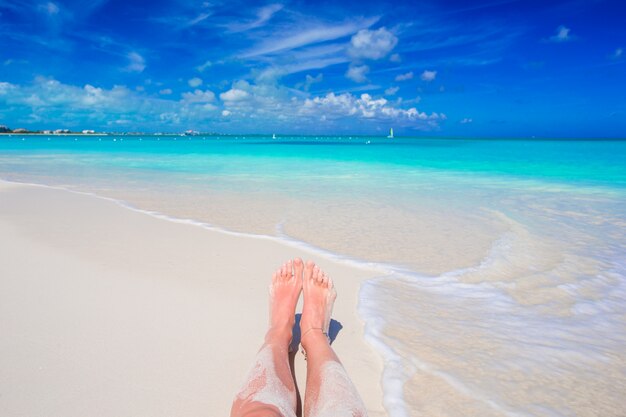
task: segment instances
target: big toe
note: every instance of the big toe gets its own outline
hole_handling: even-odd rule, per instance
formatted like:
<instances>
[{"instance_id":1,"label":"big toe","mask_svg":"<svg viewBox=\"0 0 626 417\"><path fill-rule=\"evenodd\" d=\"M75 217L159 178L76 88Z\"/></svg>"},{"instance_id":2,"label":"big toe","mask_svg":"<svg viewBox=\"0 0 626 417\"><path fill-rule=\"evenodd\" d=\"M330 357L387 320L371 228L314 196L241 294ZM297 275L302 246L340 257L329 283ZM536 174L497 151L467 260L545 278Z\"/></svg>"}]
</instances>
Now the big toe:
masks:
<instances>
[{"instance_id":1,"label":"big toe","mask_svg":"<svg viewBox=\"0 0 626 417\"><path fill-rule=\"evenodd\" d=\"M315 263L312 261L307 261L305 266L304 269L303 276L303 280L306 282L312 279L315 267Z\"/></svg>"},{"instance_id":2,"label":"big toe","mask_svg":"<svg viewBox=\"0 0 626 417\"><path fill-rule=\"evenodd\" d=\"M293 260L293 264L294 274L296 278L301 280L303 277L304 264L301 258L296 258Z\"/></svg>"}]
</instances>

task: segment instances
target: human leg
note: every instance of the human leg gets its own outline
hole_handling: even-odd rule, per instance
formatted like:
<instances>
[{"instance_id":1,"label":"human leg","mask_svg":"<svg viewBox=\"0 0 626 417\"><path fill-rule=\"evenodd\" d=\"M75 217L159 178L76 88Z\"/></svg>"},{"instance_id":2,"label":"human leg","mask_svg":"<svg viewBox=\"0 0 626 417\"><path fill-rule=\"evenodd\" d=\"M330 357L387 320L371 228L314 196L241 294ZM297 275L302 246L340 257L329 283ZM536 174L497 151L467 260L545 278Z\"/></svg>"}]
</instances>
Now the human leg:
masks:
<instances>
[{"instance_id":1,"label":"human leg","mask_svg":"<svg viewBox=\"0 0 626 417\"><path fill-rule=\"evenodd\" d=\"M309 261L304 268L303 281L304 305L300 324L301 332L301 343L307 355L307 374L304 407L304 417L367 417L364 405L355 387L329 343L328 334L333 306L336 296L336 292L331 279L313 263Z\"/></svg>"},{"instance_id":2,"label":"human leg","mask_svg":"<svg viewBox=\"0 0 626 417\"><path fill-rule=\"evenodd\" d=\"M231 417L296 417L297 394L289 357L289 349L295 317L295 309L302 287L302 260L289 261L274 273L270 287L270 325L265 337L265 341L258 353L253 367L246 381L235 398L231 411Z\"/></svg>"}]
</instances>

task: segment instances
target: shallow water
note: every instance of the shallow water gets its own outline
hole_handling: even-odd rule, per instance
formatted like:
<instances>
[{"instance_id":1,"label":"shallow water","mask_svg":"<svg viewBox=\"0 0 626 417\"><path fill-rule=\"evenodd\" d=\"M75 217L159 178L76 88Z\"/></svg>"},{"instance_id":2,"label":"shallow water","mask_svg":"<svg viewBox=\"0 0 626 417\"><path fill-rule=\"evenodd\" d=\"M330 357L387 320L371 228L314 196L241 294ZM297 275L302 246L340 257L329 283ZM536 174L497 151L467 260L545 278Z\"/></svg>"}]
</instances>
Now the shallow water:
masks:
<instances>
[{"instance_id":1,"label":"shallow water","mask_svg":"<svg viewBox=\"0 0 626 417\"><path fill-rule=\"evenodd\" d=\"M623 416L620 397L626 389L626 203L626 141L558 141L415 139L388 140L360 137L288 138L238 137L64 137L4 136L0 138L0 179L62 186L124 200L139 208L202 221L231 230L280 236L297 240L376 267L388 274L363 285L359 310L367 325L368 336L386 360L384 383L387 409L391 417L424 415Z\"/></svg>"}]
</instances>

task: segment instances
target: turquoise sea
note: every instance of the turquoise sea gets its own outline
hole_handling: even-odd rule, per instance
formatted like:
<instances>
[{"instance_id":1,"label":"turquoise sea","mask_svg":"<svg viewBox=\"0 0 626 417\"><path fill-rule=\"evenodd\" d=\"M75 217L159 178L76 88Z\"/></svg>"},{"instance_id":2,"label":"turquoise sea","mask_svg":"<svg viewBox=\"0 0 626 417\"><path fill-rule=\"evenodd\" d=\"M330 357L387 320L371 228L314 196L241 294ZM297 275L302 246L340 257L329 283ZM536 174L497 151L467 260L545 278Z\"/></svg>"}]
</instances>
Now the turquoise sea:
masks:
<instances>
[{"instance_id":1,"label":"turquoise sea","mask_svg":"<svg viewBox=\"0 0 626 417\"><path fill-rule=\"evenodd\" d=\"M386 409L391 417L431 415L464 416L623 416L622 398L626 385L626 140L530 140L345 137L185 136L4 136L0 136L0 179L58 186L118 199L136 208L206 223L228 230L276 236L320 249L337 257L381 271L379 278L366 282L361 288L359 312L366 324L367 336L386 362L383 382Z\"/></svg>"}]
</instances>

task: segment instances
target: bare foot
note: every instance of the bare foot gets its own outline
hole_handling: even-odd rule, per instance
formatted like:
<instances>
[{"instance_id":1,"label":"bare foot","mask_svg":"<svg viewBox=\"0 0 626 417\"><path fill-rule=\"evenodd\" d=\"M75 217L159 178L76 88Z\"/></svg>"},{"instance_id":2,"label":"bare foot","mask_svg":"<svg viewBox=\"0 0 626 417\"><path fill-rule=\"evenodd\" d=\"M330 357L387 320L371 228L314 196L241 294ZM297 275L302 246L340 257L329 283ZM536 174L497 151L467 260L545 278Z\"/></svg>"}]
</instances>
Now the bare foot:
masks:
<instances>
[{"instance_id":1,"label":"bare foot","mask_svg":"<svg viewBox=\"0 0 626 417\"><path fill-rule=\"evenodd\" d=\"M312 261L308 261L304 269L303 282L304 302L302 316L300 323L301 335L301 343L305 350L309 344L322 340L328 343L328 334L331 318L332 310L336 296L336 291L331 279L317 266Z\"/></svg>"},{"instance_id":2,"label":"bare foot","mask_svg":"<svg viewBox=\"0 0 626 417\"><path fill-rule=\"evenodd\" d=\"M294 264L291 260L285 263L273 274L270 286L270 328L267 336L278 337L288 343L291 339L292 335L292 330L295 320L295 310L302 288L302 261L298 258L295 263L296 268L295 275L293 271Z\"/></svg>"}]
</instances>

